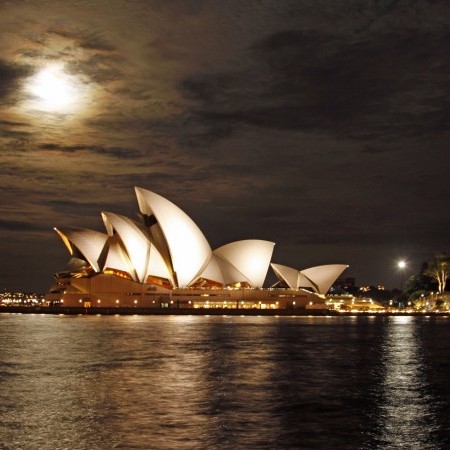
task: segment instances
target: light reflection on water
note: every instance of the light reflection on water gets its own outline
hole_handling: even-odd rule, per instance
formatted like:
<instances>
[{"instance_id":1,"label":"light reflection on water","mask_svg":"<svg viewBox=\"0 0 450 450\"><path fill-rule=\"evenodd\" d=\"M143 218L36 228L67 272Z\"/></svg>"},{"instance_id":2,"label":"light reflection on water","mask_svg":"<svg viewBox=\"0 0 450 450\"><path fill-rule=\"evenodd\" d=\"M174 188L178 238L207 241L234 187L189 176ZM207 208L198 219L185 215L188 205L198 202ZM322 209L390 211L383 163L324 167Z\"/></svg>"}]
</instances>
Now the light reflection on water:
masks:
<instances>
[{"instance_id":1,"label":"light reflection on water","mask_svg":"<svg viewBox=\"0 0 450 450\"><path fill-rule=\"evenodd\" d=\"M447 321L399 317L384 318L318 317L213 317L181 316L79 317L0 314L0 449L200 449L295 449L366 449L375 448L440 449L449 448L449 378L450 325Z\"/></svg>"},{"instance_id":2,"label":"light reflection on water","mask_svg":"<svg viewBox=\"0 0 450 450\"><path fill-rule=\"evenodd\" d=\"M382 397L380 421L381 429L381 442L387 448L402 448L435 449L439 444L435 433L438 429L438 421L436 415L436 401L428 391L429 381L426 375L426 362L423 355L421 328L416 326L415 319L408 316L403 317L392 317L387 322L383 347L383 357L384 375L382 383Z\"/></svg>"}]
</instances>

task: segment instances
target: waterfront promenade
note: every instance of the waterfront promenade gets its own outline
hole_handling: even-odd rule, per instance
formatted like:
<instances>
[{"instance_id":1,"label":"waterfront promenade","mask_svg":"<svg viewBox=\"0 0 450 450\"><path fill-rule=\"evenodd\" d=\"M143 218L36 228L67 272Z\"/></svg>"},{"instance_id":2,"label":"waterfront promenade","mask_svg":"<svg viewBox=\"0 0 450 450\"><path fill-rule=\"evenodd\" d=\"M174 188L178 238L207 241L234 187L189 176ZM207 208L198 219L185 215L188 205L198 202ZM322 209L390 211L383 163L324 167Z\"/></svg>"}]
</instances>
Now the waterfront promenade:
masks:
<instances>
[{"instance_id":1,"label":"waterfront promenade","mask_svg":"<svg viewBox=\"0 0 450 450\"><path fill-rule=\"evenodd\" d=\"M128 307L113 307L109 308L101 307L87 307L41 306L15 306L9 305L0 307L0 313L33 314L49 314L80 315L176 315L217 316L221 315L232 316L439 316L450 317L450 311L427 311L395 310L378 312L372 311L338 311L330 309L308 309L300 308L278 309L236 308L150 308Z\"/></svg>"}]
</instances>

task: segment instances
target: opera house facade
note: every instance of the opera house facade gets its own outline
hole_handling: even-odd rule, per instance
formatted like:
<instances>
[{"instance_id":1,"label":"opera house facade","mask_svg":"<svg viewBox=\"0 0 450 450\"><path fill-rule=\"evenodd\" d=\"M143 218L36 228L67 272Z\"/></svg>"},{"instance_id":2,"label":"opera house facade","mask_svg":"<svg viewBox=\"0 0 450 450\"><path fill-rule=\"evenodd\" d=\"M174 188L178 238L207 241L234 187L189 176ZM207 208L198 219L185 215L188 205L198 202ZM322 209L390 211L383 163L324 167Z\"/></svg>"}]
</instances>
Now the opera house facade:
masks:
<instances>
[{"instance_id":1,"label":"opera house facade","mask_svg":"<svg viewBox=\"0 0 450 450\"><path fill-rule=\"evenodd\" d=\"M278 309L295 308L325 308L325 295L331 286L347 266L342 264L325 265L299 270L271 262L274 246L273 242L254 239L232 242L212 250L205 236L193 221L176 205L156 193L136 187L135 191L140 212L139 221L110 212L101 212L106 232L75 228L54 228L70 253L70 259L65 270L55 274L55 281L46 297L50 303L73 307L199 308ZM270 266L279 280L269 289L263 287Z\"/></svg>"}]
</instances>

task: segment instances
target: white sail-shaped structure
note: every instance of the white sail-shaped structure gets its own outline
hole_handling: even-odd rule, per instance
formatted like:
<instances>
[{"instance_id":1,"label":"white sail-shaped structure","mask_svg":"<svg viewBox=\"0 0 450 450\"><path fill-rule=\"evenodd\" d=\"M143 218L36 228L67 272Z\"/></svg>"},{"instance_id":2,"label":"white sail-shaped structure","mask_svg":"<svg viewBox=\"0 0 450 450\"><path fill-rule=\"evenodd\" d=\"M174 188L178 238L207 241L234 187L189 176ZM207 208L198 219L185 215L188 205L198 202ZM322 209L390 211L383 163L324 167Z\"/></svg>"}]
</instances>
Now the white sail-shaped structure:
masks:
<instances>
[{"instance_id":1,"label":"white sail-shaped structure","mask_svg":"<svg viewBox=\"0 0 450 450\"><path fill-rule=\"evenodd\" d=\"M139 227L132 222L129 218L116 214L108 212L102 212L102 216L109 235L113 236L115 232L118 234L125 248L133 267L133 278L137 281L144 282L148 265L150 250L150 241L141 231Z\"/></svg>"},{"instance_id":2,"label":"white sail-shaped structure","mask_svg":"<svg viewBox=\"0 0 450 450\"><path fill-rule=\"evenodd\" d=\"M80 278L89 279L86 283L96 284L107 290L119 285L119 278L125 283L136 283L123 294L126 301L132 296L140 295L141 300L145 297L153 306L157 301L168 304L164 295L155 294L154 290L163 289L177 291L183 289L223 289L223 293L206 293L198 295L222 298L222 303L231 296L230 291L237 288L258 290L263 287L274 249L274 243L266 240L251 239L232 242L212 250L205 236L189 216L173 203L156 193L137 187L135 191L140 212L140 220L133 220L125 216L111 212L101 212L106 233L80 228L55 228L76 263L58 274L60 281L55 289L63 289L69 277L76 278L79 288L83 283ZM292 290L306 289L317 294L325 294L336 279L347 266L342 264L323 265L300 270L273 263L272 268L279 279Z\"/></svg>"},{"instance_id":3,"label":"white sail-shaped structure","mask_svg":"<svg viewBox=\"0 0 450 450\"><path fill-rule=\"evenodd\" d=\"M308 278L310 280L312 280L317 287L318 292L321 294L326 294L336 280L348 266L344 264L331 264L325 265L317 266L302 270L301 274Z\"/></svg>"},{"instance_id":4,"label":"white sail-shaped structure","mask_svg":"<svg viewBox=\"0 0 450 450\"><path fill-rule=\"evenodd\" d=\"M319 294L326 294L332 285L341 274L348 266L343 264L334 264L317 266L302 270L298 270L290 267L272 263L271 266L279 280L287 284L290 288L295 289L305 288L312 289Z\"/></svg>"},{"instance_id":5,"label":"white sail-shaped structure","mask_svg":"<svg viewBox=\"0 0 450 450\"><path fill-rule=\"evenodd\" d=\"M251 287L258 288L262 287L265 279L272 255L275 243L262 240L243 240L230 243L214 250L214 255L222 261L226 263L225 268L229 265L244 277L243 281L248 283Z\"/></svg>"},{"instance_id":6,"label":"white sail-shaped structure","mask_svg":"<svg viewBox=\"0 0 450 450\"><path fill-rule=\"evenodd\" d=\"M293 289L306 288L310 288L317 291L317 286L310 280L302 274L299 270L286 266L272 263L271 266L274 272L279 280L283 280L289 287Z\"/></svg>"},{"instance_id":7,"label":"white sail-shaped structure","mask_svg":"<svg viewBox=\"0 0 450 450\"><path fill-rule=\"evenodd\" d=\"M211 249L208 242L202 232L187 214L171 202L159 195L141 188L135 188L140 210L149 222L154 224L150 225L154 240L161 242L163 235L169 254L169 262L172 268L179 287L185 287L194 281L207 265L211 257Z\"/></svg>"},{"instance_id":8,"label":"white sail-shaped structure","mask_svg":"<svg viewBox=\"0 0 450 450\"><path fill-rule=\"evenodd\" d=\"M70 253L73 257L76 249L80 252L81 256L87 261L96 272L100 272L99 261L100 255L107 240L108 236L97 231L87 229L71 228L54 228L68 249Z\"/></svg>"},{"instance_id":9,"label":"white sail-shaped structure","mask_svg":"<svg viewBox=\"0 0 450 450\"><path fill-rule=\"evenodd\" d=\"M131 261L118 235L110 237L107 242L107 246L105 249L107 253L105 261L103 265L103 270L114 270L118 271L122 273L130 274L130 278L134 272L134 269Z\"/></svg>"}]
</instances>

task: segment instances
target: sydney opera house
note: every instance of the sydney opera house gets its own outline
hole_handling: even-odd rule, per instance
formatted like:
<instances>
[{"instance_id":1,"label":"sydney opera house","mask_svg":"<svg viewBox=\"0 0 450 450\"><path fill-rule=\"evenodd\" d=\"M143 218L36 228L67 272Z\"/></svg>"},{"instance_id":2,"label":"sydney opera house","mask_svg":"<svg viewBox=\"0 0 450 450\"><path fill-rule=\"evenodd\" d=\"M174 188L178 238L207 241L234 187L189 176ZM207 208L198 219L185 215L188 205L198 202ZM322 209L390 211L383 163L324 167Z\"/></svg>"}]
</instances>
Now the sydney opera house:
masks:
<instances>
[{"instance_id":1,"label":"sydney opera house","mask_svg":"<svg viewBox=\"0 0 450 450\"><path fill-rule=\"evenodd\" d=\"M299 270L278 264L271 264L274 242L252 239L232 242L212 250L205 236L193 221L176 205L156 193L136 187L135 191L140 212L139 221L110 212L101 212L106 232L75 228L54 228L70 253L70 259L65 270L55 274L55 281L46 297L49 302L66 306L79 307L198 308L278 309L295 308L324 308L326 292L347 266L340 264L325 265ZM263 287L270 266L279 280L269 289Z\"/></svg>"}]
</instances>

